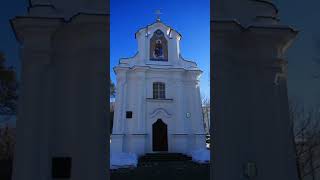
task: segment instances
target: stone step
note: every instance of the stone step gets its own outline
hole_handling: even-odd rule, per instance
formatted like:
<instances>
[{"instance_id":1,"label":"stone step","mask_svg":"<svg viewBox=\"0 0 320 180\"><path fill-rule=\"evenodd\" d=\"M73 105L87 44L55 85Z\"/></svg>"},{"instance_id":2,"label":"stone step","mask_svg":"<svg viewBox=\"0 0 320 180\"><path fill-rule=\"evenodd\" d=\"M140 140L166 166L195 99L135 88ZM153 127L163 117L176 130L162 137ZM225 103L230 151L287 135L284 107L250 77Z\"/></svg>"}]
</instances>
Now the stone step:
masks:
<instances>
[{"instance_id":1,"label":"stone step","mask_svg":"<svg viewBox=\"0 0 320 180\"><path fill-rule=\"evenodd\" d=\"M205 180L209 180L210 176L210 165L200 165L191 161L178 161L174 162L149 162L145 164L138 164L138 167L133 169L126 169L111 171L111 180L140 180L144 179L148 180L152 179L153 180L165 180L163 179L172 180L186 180L190 179L191 180L196 179Z\"/></svg>"},{"instance_id":2,"label":"stone step","mask_svg":"<svg viewBox=\"0 0 320 180\"><path fill-rule=\"evenodd\" d=\"M181 153L147 153L146 155L139 158L139 162L141 163L150 162L161 162L178 161L188 161L192 160L192 158L188 156Z\"/></svg>"},{"instance_id":3,"label":"stone step","mask_svg":"<svg viewBox=\"0 0 320 180\"><path fill-rule=\"evenodd\" d=\"M138 163L149 162L172 162L179 161L177 162L191 161L191 159L142 159L138 161L140 162Z\"/></svg>"},{"instance_id":4,"label":"stone step","mask_svg":"<svg viewBox=\"0 0 320 180\"><path fill-rule=\"evenodd\" d=\"M186 156L166 156L158 157L144 156L145 157L141 157L141 159L187 159L190 157Z\"/></svg>"},{"instance_id":5,"label":"stone step","mask_svg":"<svg viewBox=\"0 0 320 180\"><path fill-rule=\"evenodd\" d=\"M147 154L143 156L147 156L157 157L168 156L185 156L187 155L181 154L173 154L169 153L165 154L166 153L157 154L153 153L155 154Z\"/></svg>"},{"instance_id":6,"label":"stone step","mask_svg":"<svg viewBox=\"0 0 320 180\"><path fill-rule=\"evenodd\" d=\"M185 157L188 156L181 153L148 153L142 157Z\"/></svg>"},{"instance_id":7,"label":"stone step","mask_svg":"<svg viewBox=\"0 0 320 180\"><path fill-rule=\"evenodd\" d=\"M151 157L153 156L142 156L144 157L140 157L140 159L188 159L192 157L186 156L166 156L158 157L160 156L156 157L158 156Z\"/></svg>"},{"instance_id":8,"label":"stone step","mask_svg":"<svg viewBox=\"0 0 320 180\"><path fill-rule=\"evenodd\" d=\"M144 155L186 155L184 153L172 152L167 152L163 151L165 152L159 152L147 153Z\"/></svg>"}]
</instances>

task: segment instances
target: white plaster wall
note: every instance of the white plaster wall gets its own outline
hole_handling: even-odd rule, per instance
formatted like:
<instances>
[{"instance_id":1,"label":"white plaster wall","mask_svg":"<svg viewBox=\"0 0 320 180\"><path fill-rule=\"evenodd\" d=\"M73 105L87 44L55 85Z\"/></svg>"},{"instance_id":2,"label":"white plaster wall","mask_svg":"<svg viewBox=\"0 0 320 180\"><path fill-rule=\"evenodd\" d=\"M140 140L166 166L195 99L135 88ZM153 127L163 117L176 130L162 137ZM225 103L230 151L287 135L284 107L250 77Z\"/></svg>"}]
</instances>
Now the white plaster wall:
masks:
<instances>
[{"instance_id":1,"label":"white plaster wall","mask_svg":"<svg viewBox=\"0 0 320 180\"><path fill-rule=\"evenodd\" d=\"M139 79L141 82L137 83L136 70L128 69L127 73L129 77L125 91L128 96L124 106L128 108L122 111L132 111L133 115L132 119L123 118L123 124L126 124L124 134L124 147L123 151L128 152L136 152L141 155L145 152L152 152L152 125L157 119L161 119L168 125L168 144L169 152L187 152L189 148L194 149L205 147L205 141L203 141L202 146L193 134L204 134L204 133L201 109L199 93L199 89L195 85L196 83L189 79L196 79L189 76L184 76L186 71L168 70L154 70L152 69L146 70L145 78ZM160 100L146 99L153 97L152 92L152 88L153 82L164 82L166 85L166 98L171 100ZM172 77L177 77L181 87L180 93L176 91L177 89L176 79L172 79ZM155 116L151 116L153 112L154 112L160 109L164 109L166 113L161 112ZM188 136L186 135L191 133L192 143L188 145L187 142ZM141 104L145 104L145 111L138 111ZM142 117L143 124L138 124L139 118L137 117ZM191 113L191 118L186 118L186 112ZM137 86L139 84L146 84L143 88ZM181 100L178 101L179 96L181 96ZM138 105L138 101L143 102ZM120 121L122 120L116 119L114 121ZM142 126L142 131L138 130ZM145 88L145 92L141 90ZM141 135L134 135L138 133ZM189 125L190 129L187 128Z\"/></svg>"}]
</instances>

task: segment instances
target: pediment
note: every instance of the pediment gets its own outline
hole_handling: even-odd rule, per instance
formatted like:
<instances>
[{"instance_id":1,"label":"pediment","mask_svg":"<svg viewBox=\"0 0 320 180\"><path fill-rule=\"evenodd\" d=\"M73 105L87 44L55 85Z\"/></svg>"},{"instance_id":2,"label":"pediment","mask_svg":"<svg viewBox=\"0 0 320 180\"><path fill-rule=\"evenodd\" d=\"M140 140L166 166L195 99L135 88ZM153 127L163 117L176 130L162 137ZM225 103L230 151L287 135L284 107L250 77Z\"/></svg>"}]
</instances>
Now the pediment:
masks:
<instances>
[{"instance_id":1,"label":"pediment","mask_svg":"<svg viewBox=\"0 0 320 180\"><path fill-rule=\"evenodd\" d=\"M160 117L170 118L172 115L166 110L162 108L158 108L156 109L152 112L150 113L150 117L152 118L157 117L162 118Z\"/></svg>"}]
</instances>

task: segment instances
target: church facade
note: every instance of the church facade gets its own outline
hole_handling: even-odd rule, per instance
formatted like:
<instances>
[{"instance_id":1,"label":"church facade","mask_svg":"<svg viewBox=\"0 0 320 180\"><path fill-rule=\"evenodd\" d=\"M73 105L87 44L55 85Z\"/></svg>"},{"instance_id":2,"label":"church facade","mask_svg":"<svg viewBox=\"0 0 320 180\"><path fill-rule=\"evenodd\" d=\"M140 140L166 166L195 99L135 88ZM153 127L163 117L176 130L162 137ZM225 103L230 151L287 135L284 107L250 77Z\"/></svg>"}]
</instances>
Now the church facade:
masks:
<instances>
[{"instance_id":1,"label":"church facade","mask_svg":"<svg viewBox=\"0 0 320 180\"><path fill-rule=\"evenodd\" d=\"M180 45L181 35L173 29L157 19L155 23L139 30L135 33L135 37L138 43L138 51L134 57L120 59L119 63L114 69L117 78L115 108L114 116L113 131L111 137L111 151L120 152L129 152L141 155L154 152L174 152L187 153L190 151L205 148L205 134L200 95L199 79L202 72L194 62L183 59L180 52Z\"/></svg>"}]
</instances>

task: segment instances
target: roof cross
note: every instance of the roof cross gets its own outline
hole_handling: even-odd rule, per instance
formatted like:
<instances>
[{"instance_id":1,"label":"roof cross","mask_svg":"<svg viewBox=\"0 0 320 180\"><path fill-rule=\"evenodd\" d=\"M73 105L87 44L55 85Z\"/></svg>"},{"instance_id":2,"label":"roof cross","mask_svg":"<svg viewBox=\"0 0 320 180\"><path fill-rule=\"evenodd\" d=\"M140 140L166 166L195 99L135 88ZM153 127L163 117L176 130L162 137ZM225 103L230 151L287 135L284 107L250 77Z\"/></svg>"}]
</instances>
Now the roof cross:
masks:
<instances>
[{"instance_id":1,"label":"roof cross","mask_svg":"<svg viewBox=\"0 0 320 180\"><path fill-rule=\"evenodd\" d=\"M157 16L157 21L160 21L160 15L162 14L160 10L156 10L155 13Z\"/></svg>"}]
</instances>

